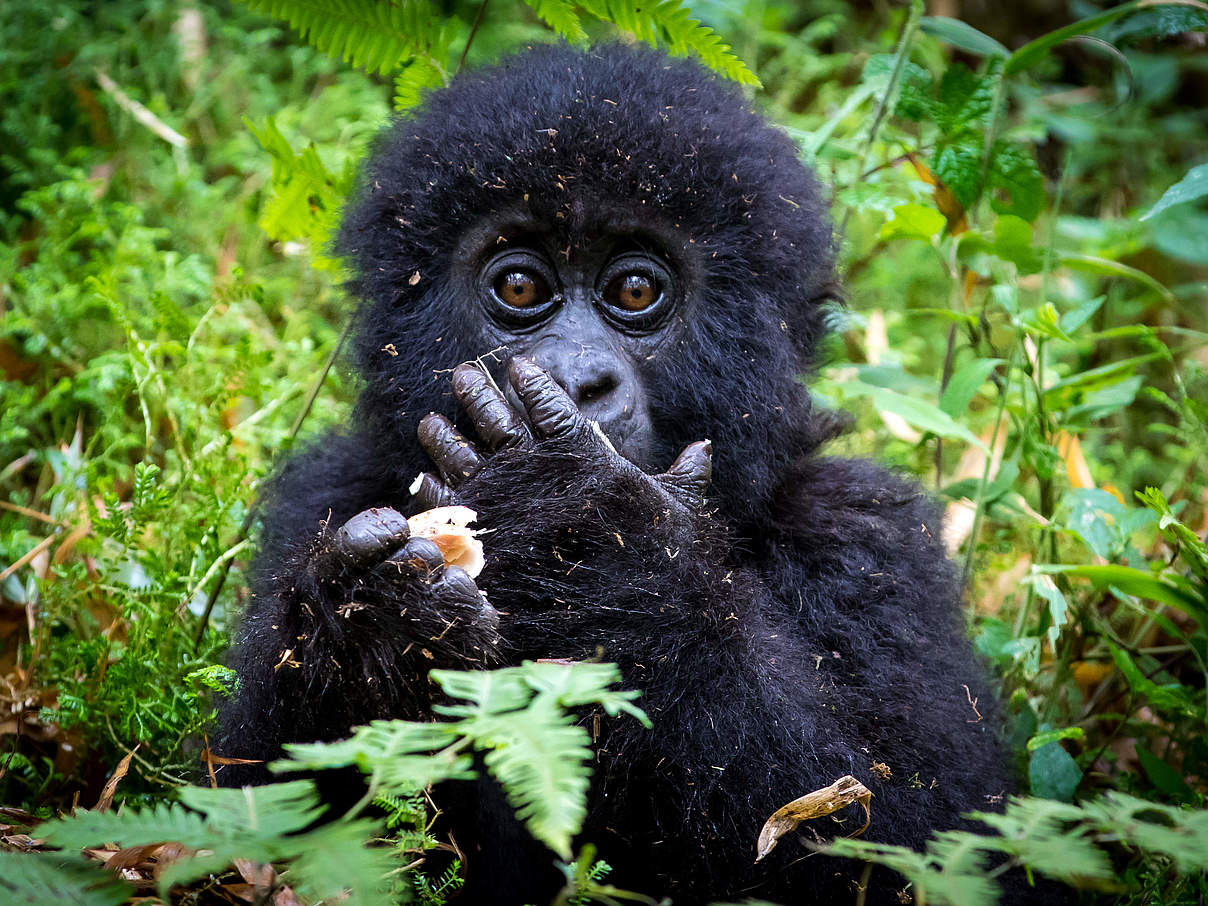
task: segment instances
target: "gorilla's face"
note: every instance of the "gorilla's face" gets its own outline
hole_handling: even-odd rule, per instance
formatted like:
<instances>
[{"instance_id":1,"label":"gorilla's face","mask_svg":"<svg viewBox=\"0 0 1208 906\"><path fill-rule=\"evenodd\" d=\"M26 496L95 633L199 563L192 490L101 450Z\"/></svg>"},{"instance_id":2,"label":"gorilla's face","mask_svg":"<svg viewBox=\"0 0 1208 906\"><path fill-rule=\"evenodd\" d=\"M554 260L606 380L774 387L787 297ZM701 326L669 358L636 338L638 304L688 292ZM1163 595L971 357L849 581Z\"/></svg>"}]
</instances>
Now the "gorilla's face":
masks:
<instances>
[{"instance_id":1,"label":"gorilla's face","mask_svg":"<svg viewBox=\"0 0 1208 906\"><path fill-rule=\"evenodd\" d=\"M661 236L608 228L573 238L531 222L487 225L474 231L461 246L467 264L461 275L468 296L474 300L484 350L498 350L487 363L500 367L517 354L533 359L560 383L584 415L597 423L618 452L639 465L650 466L656 444L649 395L643 385L660 348L679 328L688 280ZM491 367L499 381L505 380L506 368Z\"/></svg>"}]
</instances>

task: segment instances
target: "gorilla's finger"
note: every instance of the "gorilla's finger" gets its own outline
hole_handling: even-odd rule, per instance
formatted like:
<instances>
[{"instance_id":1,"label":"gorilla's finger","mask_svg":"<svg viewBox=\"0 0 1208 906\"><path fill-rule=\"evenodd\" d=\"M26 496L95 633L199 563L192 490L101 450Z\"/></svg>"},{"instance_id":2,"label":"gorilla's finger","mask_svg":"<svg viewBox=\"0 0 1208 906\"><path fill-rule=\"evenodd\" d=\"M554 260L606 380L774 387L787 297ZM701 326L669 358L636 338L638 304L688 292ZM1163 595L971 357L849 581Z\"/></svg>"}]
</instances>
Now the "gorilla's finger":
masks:
<instances>
[{"instance_id":1,"label":"gorilla's finger","mask_svg":"<svg viewBox=\"0 0 1208 906\"><path fill-rule=\"evenodd\" d=\"M455 487L482 468L483 460L467 439L458 432L444 416L432 413L420 420L418 431L419 440L449 485Z\"/></svg>"},{"instance_id":2,"label":"gorilla's finger","mask_svg":"<svg viewBox=\"0 0 1208 906\"><path fill-rule=\"evenodd\" d=\"M712 471L712 443L706 440L693 443L685 448L662 477L665 482L679 489L692 494L699 498L703 498L711 481Z\"/></svg>"},{"instance_id":3,"label":"gorilla's finger","mask_svg":"<svg viewBox=\"0 0 1208 906\"><path fill-rule=\"evenodd\" d=\"M350 518L337 530L333 547L338 556L352 565L366 566L383 559L391 551L408 541L410 530L406 519L397 511L388 507L367 509Z\"/></svg>"},{"instance_id":4,"label":"gorilla's finger","mask_svg":"<svg viewBox=\"0 0 1208 906\"><path fill-rule=\"evenodd\" d=\"M481 599L477 585L474 581L462 568L455 566L447 566L439 582L433 586L433 592L443 599L453 600L463 604L472 604L477 607Z\"/></svg>"},{"instance_id":5,"label":"gorilla's finger","mask_svg":"<svg viewBox=\"0 0 1208 906\"><path fill-rule=\"evenodd\" d=\"M423 473L418 480L418 484L413 486L413 498L422 509L431 509L439 507L456 505L458 501L457 496L452 488L436 477L428 473Z\"/></svg>"},{"instance_id":6,"label":"gorilla's finger","mask_svg":"<svg viewBox=\"0 0 1208 906\"><path fill-rule=\"evenodd\" d=\"M404 545L389 556L383 565L383 569L395 568L401 573L424 577L429 577L441 570L444 564L443 554L438 546L430 539L416 537L410 539Z\"/></svg>"},{"instance_id":7,"label":"gorilla's finger","mask_svg":"<svg viewBox=\"0 0 1208 906\"><path fill-rule=\"evenodd\" d=\"M454 393L470 417L481 440L492 450L519 443L527 438L528 432L524 422L482 369L467 362L454 369L452 381Z\"/></svg>"},{"instance_id":8,"label":"gorilla's finger","mask_svg":"<svg viewBox=\"0 0 1208 906\"><path fill-rule=\"evenodd\" d=\"M518 357L513 359L509 367L509 374L513 387L525 408L534 431L538 436L551 437L571 434L586 427L587 423L572 400L561 386L542 368L530 359Z\"/></svg>"}]
</instances>

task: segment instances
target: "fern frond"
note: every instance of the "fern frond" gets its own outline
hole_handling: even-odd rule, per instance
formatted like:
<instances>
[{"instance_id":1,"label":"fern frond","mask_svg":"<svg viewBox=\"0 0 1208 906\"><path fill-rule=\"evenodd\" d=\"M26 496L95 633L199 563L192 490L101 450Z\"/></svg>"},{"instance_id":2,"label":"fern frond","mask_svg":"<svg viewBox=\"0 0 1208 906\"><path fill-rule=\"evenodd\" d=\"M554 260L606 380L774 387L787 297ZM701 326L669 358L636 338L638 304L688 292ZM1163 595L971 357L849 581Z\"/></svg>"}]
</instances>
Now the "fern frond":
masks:
<instances>
[{"instance_id":1,"label":"fern frond","mask_svg":"<svg viewBox=\"0 0 1208 906\"><path fill-rule=\"evenodd\" d=\"M394 106L397 111L403 112L417 105L427 92L444 84L446 80L445 73L432 56L416 56L396 74L394 85Z\"/></svg>"},{"instance_id":2,"label":"fern frond","mask_svg":"<svg viewBox=\"0 0 1208 906\"><path fill-rule=\"evenodd\" d=\"M279 241L301 240L310 244L313 263L317 268L335 270L339 264L322 253L337 223L341 205L353 185L354 171L350 165L339 175L328 172L313 144L297 154L277 127L273 118L269 117L260 128L247 119L245 123L261 145L272 157L272 192L261 213L260 226L272 238Z\"/></svg>"},{"instance_id":3,"label":"fern frond","mask_svg":"<svg viewBox=\"0 0 1208 906\"><path fill-rule=\"evenodd\" d=\"M97 865L59 853L20 853L0 851L0 902L20 904L69 904L73 906L116 906L127 901L131 887Z\"/></svg>"},{"instance_id":4,"label":"fern frond","mask_svg":"<svg viewBox=\"0 0 1208 906\"><path fill-rule=\"evenodd\" d=\"M372 73L388 74L413 55L426 55L429 49L440 37L442 17L427 0L399 0L395 2L376 2L372 0L244 0L245 4L257 11L284 21L317 49Z\"/></svg>"},{"instance_id":5,"label":"fern frond","mask_svg":"<svg viewBox=\"0 0 1208 906\"><path fill-rule=\"evenodd\" d=\"M714 31L692 17L690 9L680 0L581 0L579 5L598 18L611 22L651 46L656 46L661 33L673 55L686 55L690 52L695 53L706 66L742 84L760 86L759 80L731 50Z\"/></svg>"},{"instance_id":6,"label":"fern frond","mask_svg":"<svg viewBox=\"0 0 1208 906\"><path fill-rule=\"evenodd\" d=\"M265 837L276 837L300 830L312 824L323 811L313 781L301 780L256 787L245 787L238 789L214 789L203 787L184 787L178 792L184 805L204 815L213 826L235 830L239 833Z\"/></svg>"},{"instance_id":7,"label":"fern frond","mask_svg":"<svg viewBox=\"0 0 1208 906\"><path fill-rule=\"evenodd\" d=\"M274 771L316 770L353 766L374 777L381 791L400 795L448 779L467 779L473 776L469 757L447 748L460 736L457 724L411 722L400 720L380 720L356 729L350 738L331 743L290 744L285 747L290 758L270 765ZM433 755L426 754L437 749L445 750Z\"/></svg>"},{"instance_id":8,"label":"fern frond","mask_svg":"<svg viewBox=\"0 0 1208 906\"><path fill-rule=\"evenodd\" d=\"M534 837L544 842L564 859L570 859L572 837L581 829L586 813L585 803L590 777L590 738L585 729L573 723L573 718L561 709L553 697L541 694L522 712L523 718L518 720L516 715L482 717L473 723L472 732L479 747L490 749L484 759L487 768L503 787L511 804Z\"/></svg>"},{"instance_id":9,"label":"fern frond","mask_svg":"<svg viewBox=\"0 0 1208 906\"><path fill-rule=\"evenodd\" d=\"M340 903L344 906L376 906L392 902L389 873L397 867L390 849L365 845L365 841L372 838L377 827L374 821L342 821L319 828L300 839L305 843L295 854L284 877L286 881L313 903Z\"/></svg>"},{"instance_id":10,"label":"fern frond","mask_svg":"<svg viewBox=\"0 0 1208 906\"><path fill-rule=\"evenodd\" d=\"M574 3L569 0L525 0L526 4L533 10L536 15L560 36L574 43L586 41L587 37Z\"/></svg>"},{"instance_id":11,"label":"fern frond","mask_svg":"<svg viewBox=\"0 0 1208 906\"><path fill-rule=\"evenodd\" d=\"M56 819L44 823L38 827L39 836L51 844L69 850L78 850L106 843L113 843L123 846L172 841L181 843L191 848L199 848L213 841L214 832L203 817L177 804L162 803L148 809L124 811L120 813L79 811L74 816Z\"/></svg>"}]
</instances>

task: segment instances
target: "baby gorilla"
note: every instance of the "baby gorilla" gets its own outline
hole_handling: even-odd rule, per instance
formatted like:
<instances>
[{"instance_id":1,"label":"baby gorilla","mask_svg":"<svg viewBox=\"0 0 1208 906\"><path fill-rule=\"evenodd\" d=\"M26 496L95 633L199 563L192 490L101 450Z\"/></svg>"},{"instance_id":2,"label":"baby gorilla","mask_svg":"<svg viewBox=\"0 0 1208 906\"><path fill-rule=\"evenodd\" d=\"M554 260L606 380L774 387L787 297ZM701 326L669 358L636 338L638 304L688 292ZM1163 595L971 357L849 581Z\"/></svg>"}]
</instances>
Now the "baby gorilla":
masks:
<instances>
[{"instance_id":1,"label":"baby gorilla","mask_svg":"<svg viewBox=\"0 0 1208 906\"><path fill-rule=\"evenodd\" d=\"M817 187L788 138L751 111L739 91L692 63L638 48L534 48L490 70L459 77L384 132L373 149L337 242L353 273L356 362L364 382L352 420L289 458L262 496L263 529L250 602L234 658L241 688L222 716L222 755L271 760L288 741L332 740L373 719L431 717L430 668L483 668L542 658L614 660L654 723L651 731L626 718L592 720L597 757L584 836L614 868L609 882L687 904L753 896L793 903L849 901L862 866L808 854L800 841L850 834L862 822L849 811L814 821L757 865L753 848L762 822L784 803L852 773L874 793L868 838L914 846L1011 790L992 695L965 639L958 582L939 541L940 513L915 485L868 462L819 455L837 420L814 410L799 376L810 372L836 290L831 226ZM450 829L467 859L469 903L546 903L559 883L550 853L527 837L490 782L437 789ZM487 563L476 583L410 532L405 516L452 501L477 510ZM897 903L900 880L875 872L867 903ZM261 767L229 766L224 783L261 782Z\"/></svg>"}]
</instances>

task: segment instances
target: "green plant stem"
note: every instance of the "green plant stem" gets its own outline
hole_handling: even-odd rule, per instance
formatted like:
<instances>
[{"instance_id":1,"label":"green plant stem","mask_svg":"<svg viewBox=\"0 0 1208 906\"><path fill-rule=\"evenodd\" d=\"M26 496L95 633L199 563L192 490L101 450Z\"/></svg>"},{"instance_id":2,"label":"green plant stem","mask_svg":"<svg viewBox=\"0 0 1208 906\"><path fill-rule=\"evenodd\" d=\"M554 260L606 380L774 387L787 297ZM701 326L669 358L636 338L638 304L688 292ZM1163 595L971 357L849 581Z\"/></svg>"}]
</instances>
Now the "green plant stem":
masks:
<instances>
[{"instance_id":1,"label":"green plant stem","mask_svg":"<svg viewBox=\"0 0 1208 906\"><path fill-rule=\"evenodd\" d=\"M867 159L882 124L888 113L890 102L895 92L910 51L924 8L922 0L912 0L909 13L901 31L894 60L894 67L884 93L879 102L865 141L861 149L856 173L865 170ZM850 207L845 212L839 230L840 237L845 235L852 211Z\"/></svg>"},{"instance_id":2,"label":"green plant stem","mask_svg":"<svg viewBox=\"0 0 1208 906\"><path fill-rule=\"evenodd\" d=\"M344 346L351 331L352 321L350 316L345 324L335 346L314 383L303 407L290 430L289 437L290 445L295 441L304 422L312 410L315 401L333 366ZM199 649L203 637L217 599L226 581L235 558L232 556L227 558L223 564L217 580L207 599L194 636L194 652ZM238 548L247 538L256 514L255 507L249 506L247 513L238 531L230 549Z\"/></svg>"},{"instance_id":3,"label":"green plant stem","mask_svg":"<svg viewBox=\"0 0 1208 906\"><path fill-rule=\"evenodd\" d=\"M967 585L971 573L973 557L976 551L977 540L985 510L985 494L994 457L994 451L997 445L997 440L1002 423L1013 370L1017 347L1013 346L1006 364L1006 379L1000 391L994 422L994 429L991 435L985 462L979 484L974 518L967 544L962 573L962 588Z\"/></svg>"},{"instance_id":4,"label":"green plant stem","mask_svg":"<svg viewBox=\"0 0 1208 906\"><path fill-rule=\"evenodd\" d=\"M459 72L464 68L470 48L478 32L485 15L486 9L491 0L483 0L480 4L465 45L459 59L458 65L456 71Z\"/></svg>"}]
</instances>

